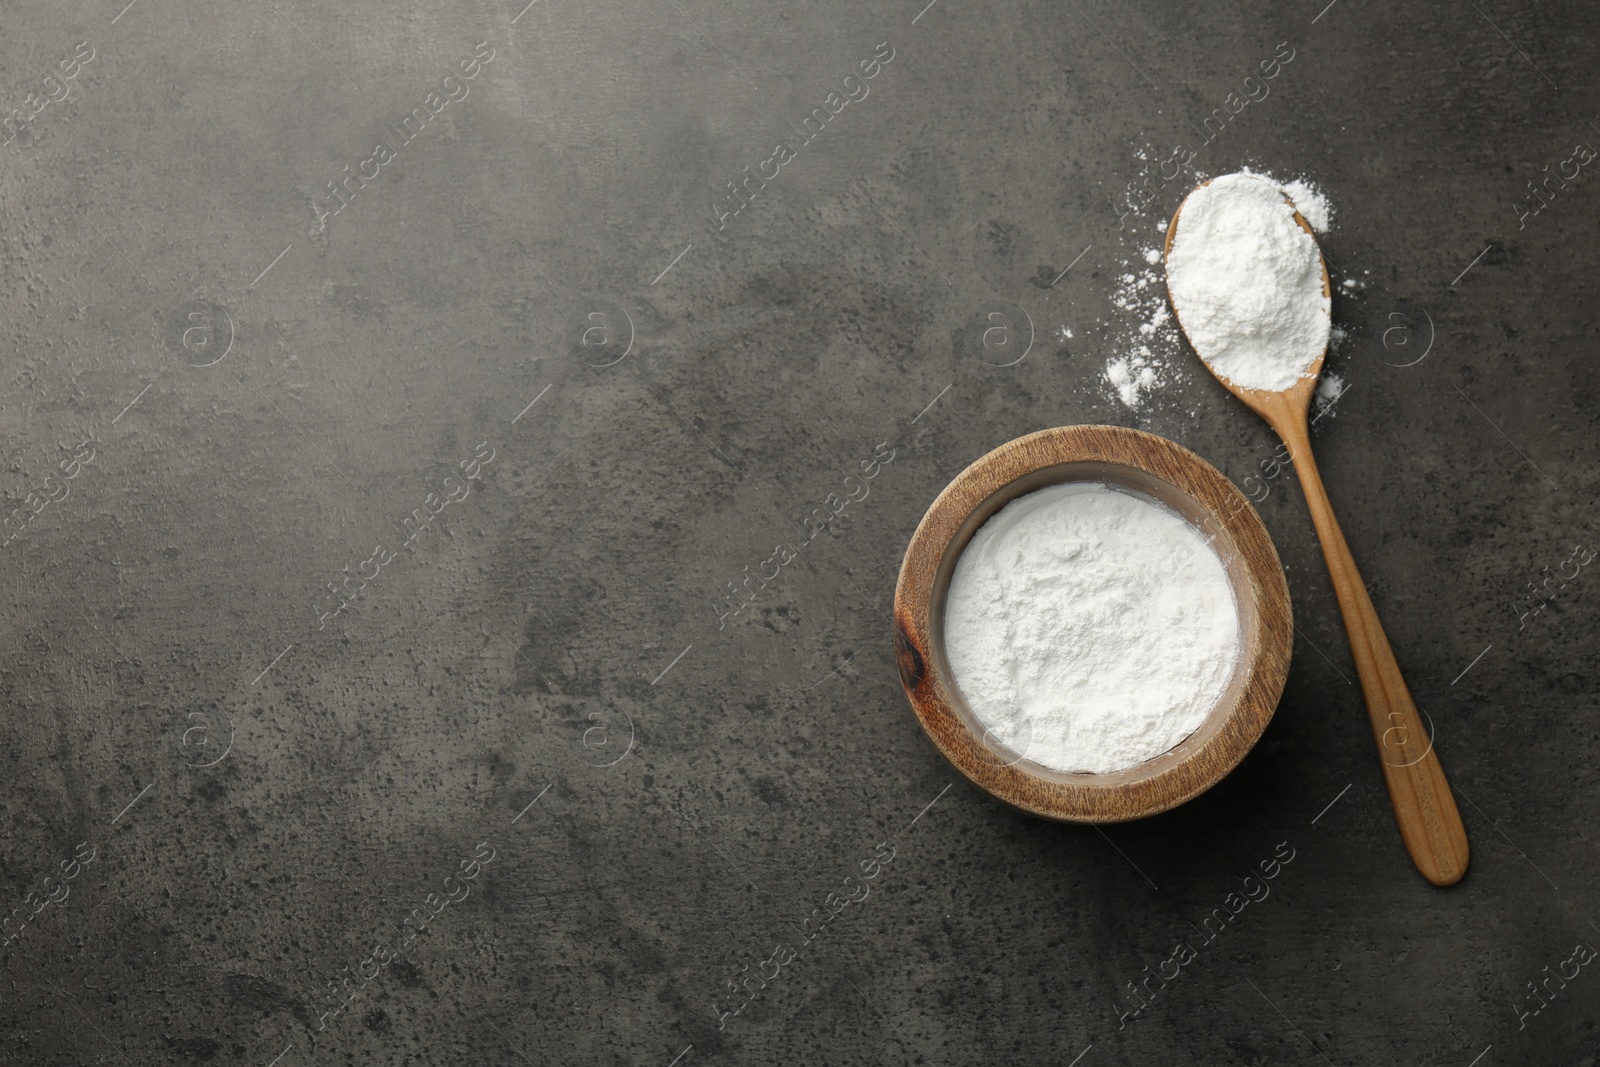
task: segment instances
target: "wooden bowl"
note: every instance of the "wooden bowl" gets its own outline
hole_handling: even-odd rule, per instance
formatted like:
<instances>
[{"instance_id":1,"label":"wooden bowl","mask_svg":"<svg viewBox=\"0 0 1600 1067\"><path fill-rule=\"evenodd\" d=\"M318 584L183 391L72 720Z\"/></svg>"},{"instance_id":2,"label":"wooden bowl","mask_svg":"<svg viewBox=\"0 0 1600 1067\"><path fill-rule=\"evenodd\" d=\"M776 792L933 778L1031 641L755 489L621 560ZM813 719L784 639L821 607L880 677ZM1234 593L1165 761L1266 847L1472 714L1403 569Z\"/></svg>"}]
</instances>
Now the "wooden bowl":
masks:
<instances>
[{"instance_id":1,"label":"wooden bowl","mask_svg":"<svg viewBox=\"0 0 1600 1067\"><path fill-rule=\"evenodd\" d=\"M894 607L897 662L910 705L937 748L975 784L1014 807L1051 819L1087 823L1124 822L1166 811L1206 791L1237 765L1262 734L1281 696L1291 656L1293 629L1290 599L1281 564L1263 522L1243 494L1205 460L1169 440L1137 430L1113 426L1084 425L1047 429L1006 443L970 464L938 495L913 534L899 573ZM1192 735L1164 754L1130 768L1108 774L1064 773L1035 763L996 740L977 721L955 683L943 648L943 606L957 558L980 526L1012 499L1043 487L1067 481L1093 481L1135 491L1180 514L1213 543L1235 592L1242 644L1233 674L1210 714Z\"/></svg>"}]
</instances>

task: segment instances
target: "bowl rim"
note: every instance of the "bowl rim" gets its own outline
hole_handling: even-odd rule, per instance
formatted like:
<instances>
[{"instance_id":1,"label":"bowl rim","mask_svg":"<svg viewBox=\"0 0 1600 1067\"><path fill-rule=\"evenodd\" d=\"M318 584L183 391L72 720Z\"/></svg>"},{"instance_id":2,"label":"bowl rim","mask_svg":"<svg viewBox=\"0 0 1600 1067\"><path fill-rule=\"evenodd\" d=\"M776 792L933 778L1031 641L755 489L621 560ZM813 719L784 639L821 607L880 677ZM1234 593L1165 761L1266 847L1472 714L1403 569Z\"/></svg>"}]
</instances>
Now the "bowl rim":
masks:
<instances>
[{"instance_id":1,"label":"bowl rim","mask_svg":"<svg viewBox=\"0 0 1600 1067\"><path fill-rule=\"evenodd\" d=\"M1213 787L1245 757L1271 720L1286 682L1293 641L1292 607L1283 568L1264 523L1244 494L1204 458L1168 439L1141 430L1111 425L1074 425L1041 430L1007 442L978 458L951 480L930 505L908 543L898 577L894 606L894 643L901 680L912 709L934 745L969 780L1002 801L1042 817L1067 822L1106 823L1138 819L1172 809ZM1005 763L974 729L970 713L943 659L942 620L937 617L956 557L984 521L1012 499L1043 486L1075 480L1164 485L1190 501L1225 543L1223 557L1239 601L1242 665L1204 723L1190 737L1159 757L1112 774L1063 774L1016 759ZM1129 479L1071 475L1073 464L1080 470L1127 469Z\"/></svg>"}]
</instances>

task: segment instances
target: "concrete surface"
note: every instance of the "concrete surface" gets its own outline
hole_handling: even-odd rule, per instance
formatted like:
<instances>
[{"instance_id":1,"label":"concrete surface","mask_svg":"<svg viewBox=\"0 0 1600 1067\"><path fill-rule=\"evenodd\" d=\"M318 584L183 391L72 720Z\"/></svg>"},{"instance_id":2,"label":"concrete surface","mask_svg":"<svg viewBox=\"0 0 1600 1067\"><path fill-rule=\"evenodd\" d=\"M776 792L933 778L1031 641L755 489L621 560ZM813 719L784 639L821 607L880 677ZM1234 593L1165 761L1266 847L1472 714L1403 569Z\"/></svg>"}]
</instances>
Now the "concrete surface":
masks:
<instances>
[{"instance_id":1,"label":"concrete surface","mask_svg":"<svg viewBox=\"0 0 1600 1067\"><path fill-rule=\"evenodd\" d=\"M1583 4L1148 3L593 4L12 0L0 13L7 142L0 146L4 427L3 886L14 903L0 960L0 1064L1032 1064L1594 1064L1596 914L1595 550L1597 169L1574 146L1600 144L1593 80L1600 12ZM899 556L923 509L955 471L1009 437L1079 420L1141 426L1197 450L1256 496L1288 570L1300 634L1282 708L1255 753L1215 790L1169 816L1103 830L1047 824L1006 810L967 784L925 741L900 692L886 622ZM1271 462L1276 442L1167 336L1150 341L1161 381L1136 409L1108 387L1107 361L1137 348L1142 252L1193 181L1245 165L1317 181L1333 201L1340 400L1314 427L1327 484L1455 786L1475 852L1467 880L1440 892L1414 874L1396 833L1331 590L1293 476ZM882 444L870 495L807 541L801 525ZM1207 941L1196 930L1261 864L1278 864L1269 892ZM797 556L737 615L724 594L793 539ZM1134 996L1186 936L1200 949L1151 1000ZM798 925L854 898L808 942Z\"/></svg>"}]
</instances>

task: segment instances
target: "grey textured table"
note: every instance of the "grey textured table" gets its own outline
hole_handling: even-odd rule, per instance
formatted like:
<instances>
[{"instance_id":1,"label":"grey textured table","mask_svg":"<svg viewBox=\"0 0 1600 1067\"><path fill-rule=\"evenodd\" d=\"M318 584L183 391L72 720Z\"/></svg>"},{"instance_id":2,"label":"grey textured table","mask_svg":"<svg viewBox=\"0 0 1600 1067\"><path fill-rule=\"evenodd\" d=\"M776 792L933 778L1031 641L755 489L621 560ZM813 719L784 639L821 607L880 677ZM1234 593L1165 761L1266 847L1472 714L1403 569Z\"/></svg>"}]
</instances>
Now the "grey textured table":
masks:
<instances>
[{"instance_id":1,"label":"grey textured table","mask_svg":"<svg viewBox=\"0 0 1600 1067\"><path fill-rule=\"evenodd\" d=\"M1596 8L1581 4L1150 3L596 4L12 0L0 13L0 232L4 318L3 886L0 1062L23 1064L1130 1064L1595 1064L1595 761L1596 211ZM1048 824L1007 810L961 780L922 737L899 688L886 619L901 551L923 510L950 476L997 443L1046 426L1088 421L1140 426L1194 448L1256 496L1288 571L1299 635L1282 707L1259 746L1224 783L1178 812L1105 830ZM1197 179L1247 166L1315 181L1333 200L1337 397L1313 428L1331 494L1455 787L1475 852L1466 881L1441 892L1413 871L1395 830L1340 621L1302 499L1265 426L1230 399L1169 334L1140 335L1158 226ZM1159 379L1135 407L1118 398L1105 370L1146 342ZM870 493L833 515L864 461Z\"/></svg>"}]
</instances>

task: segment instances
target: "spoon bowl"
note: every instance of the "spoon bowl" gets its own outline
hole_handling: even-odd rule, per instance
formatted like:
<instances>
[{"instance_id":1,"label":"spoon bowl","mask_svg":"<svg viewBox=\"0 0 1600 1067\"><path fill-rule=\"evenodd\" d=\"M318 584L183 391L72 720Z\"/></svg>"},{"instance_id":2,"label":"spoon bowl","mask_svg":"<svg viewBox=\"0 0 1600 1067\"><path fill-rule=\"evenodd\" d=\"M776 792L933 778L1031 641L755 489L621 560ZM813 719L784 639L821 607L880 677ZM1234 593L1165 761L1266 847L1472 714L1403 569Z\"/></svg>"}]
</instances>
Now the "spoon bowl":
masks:
<instances>
[{"instance_id":1,"label":"spoon bowl","mask_svg":"<svg viewBox=\"0 0 1600 1067\"><path fill-rule=\"evenodd\" d=\"M1276 429L1275 417L1305 418L1326 358L1327 350L1325 345L1323 350L1307 368L1294 385L1285 390L1277 391L1247 388L1236 384L1212 366L1203 353L1196 351L1201 360L1223 386ZM1183 206L1179 204L1167 229L1163 251L1163 265L1169 260ZM1331 299L1331 284L1326 263L1318 249L1318 261L1322 277L1323 296ZM1297 209L1292 215L1298 226L1316 243L1315 231ZM1187 341L1189 337L1175 303L1169 300L1176 320ZM1294 207L1286 195L1284 201ZM1209 185L1209 180L1197 188Z\"/></svg>"},{"instance_id":2,"label":"spoon bowl","mask_svg":"<svg viewBox=\"0 0 1600 1067\"><path fill-rule=\"evenodd\" d=\"M1167 230L1164 254L1169 271L1169 298L1180 329L1205 365L1232 394L1266 420L1283 441L1299 477L1343 616L1394 812L1405 847L1419 871L1434 885L1451 885L1463 878L1469 859L1468 842L1453 795L1433 747L1432 730L1425 730L1363 581L1334 514L1311 451L1307 421L1309 406L1326 354L1326 345L1288 389L1268 390L1241 387L1219 372L1185 329L1175 300L1171 300L1170 258L1184 208L1181 204ZM1324 298L1332 296L1326 264L1317 248ZM1297 209L1293 219L1315 242L1315 233Z\"/></svg>"}]
</instances>

